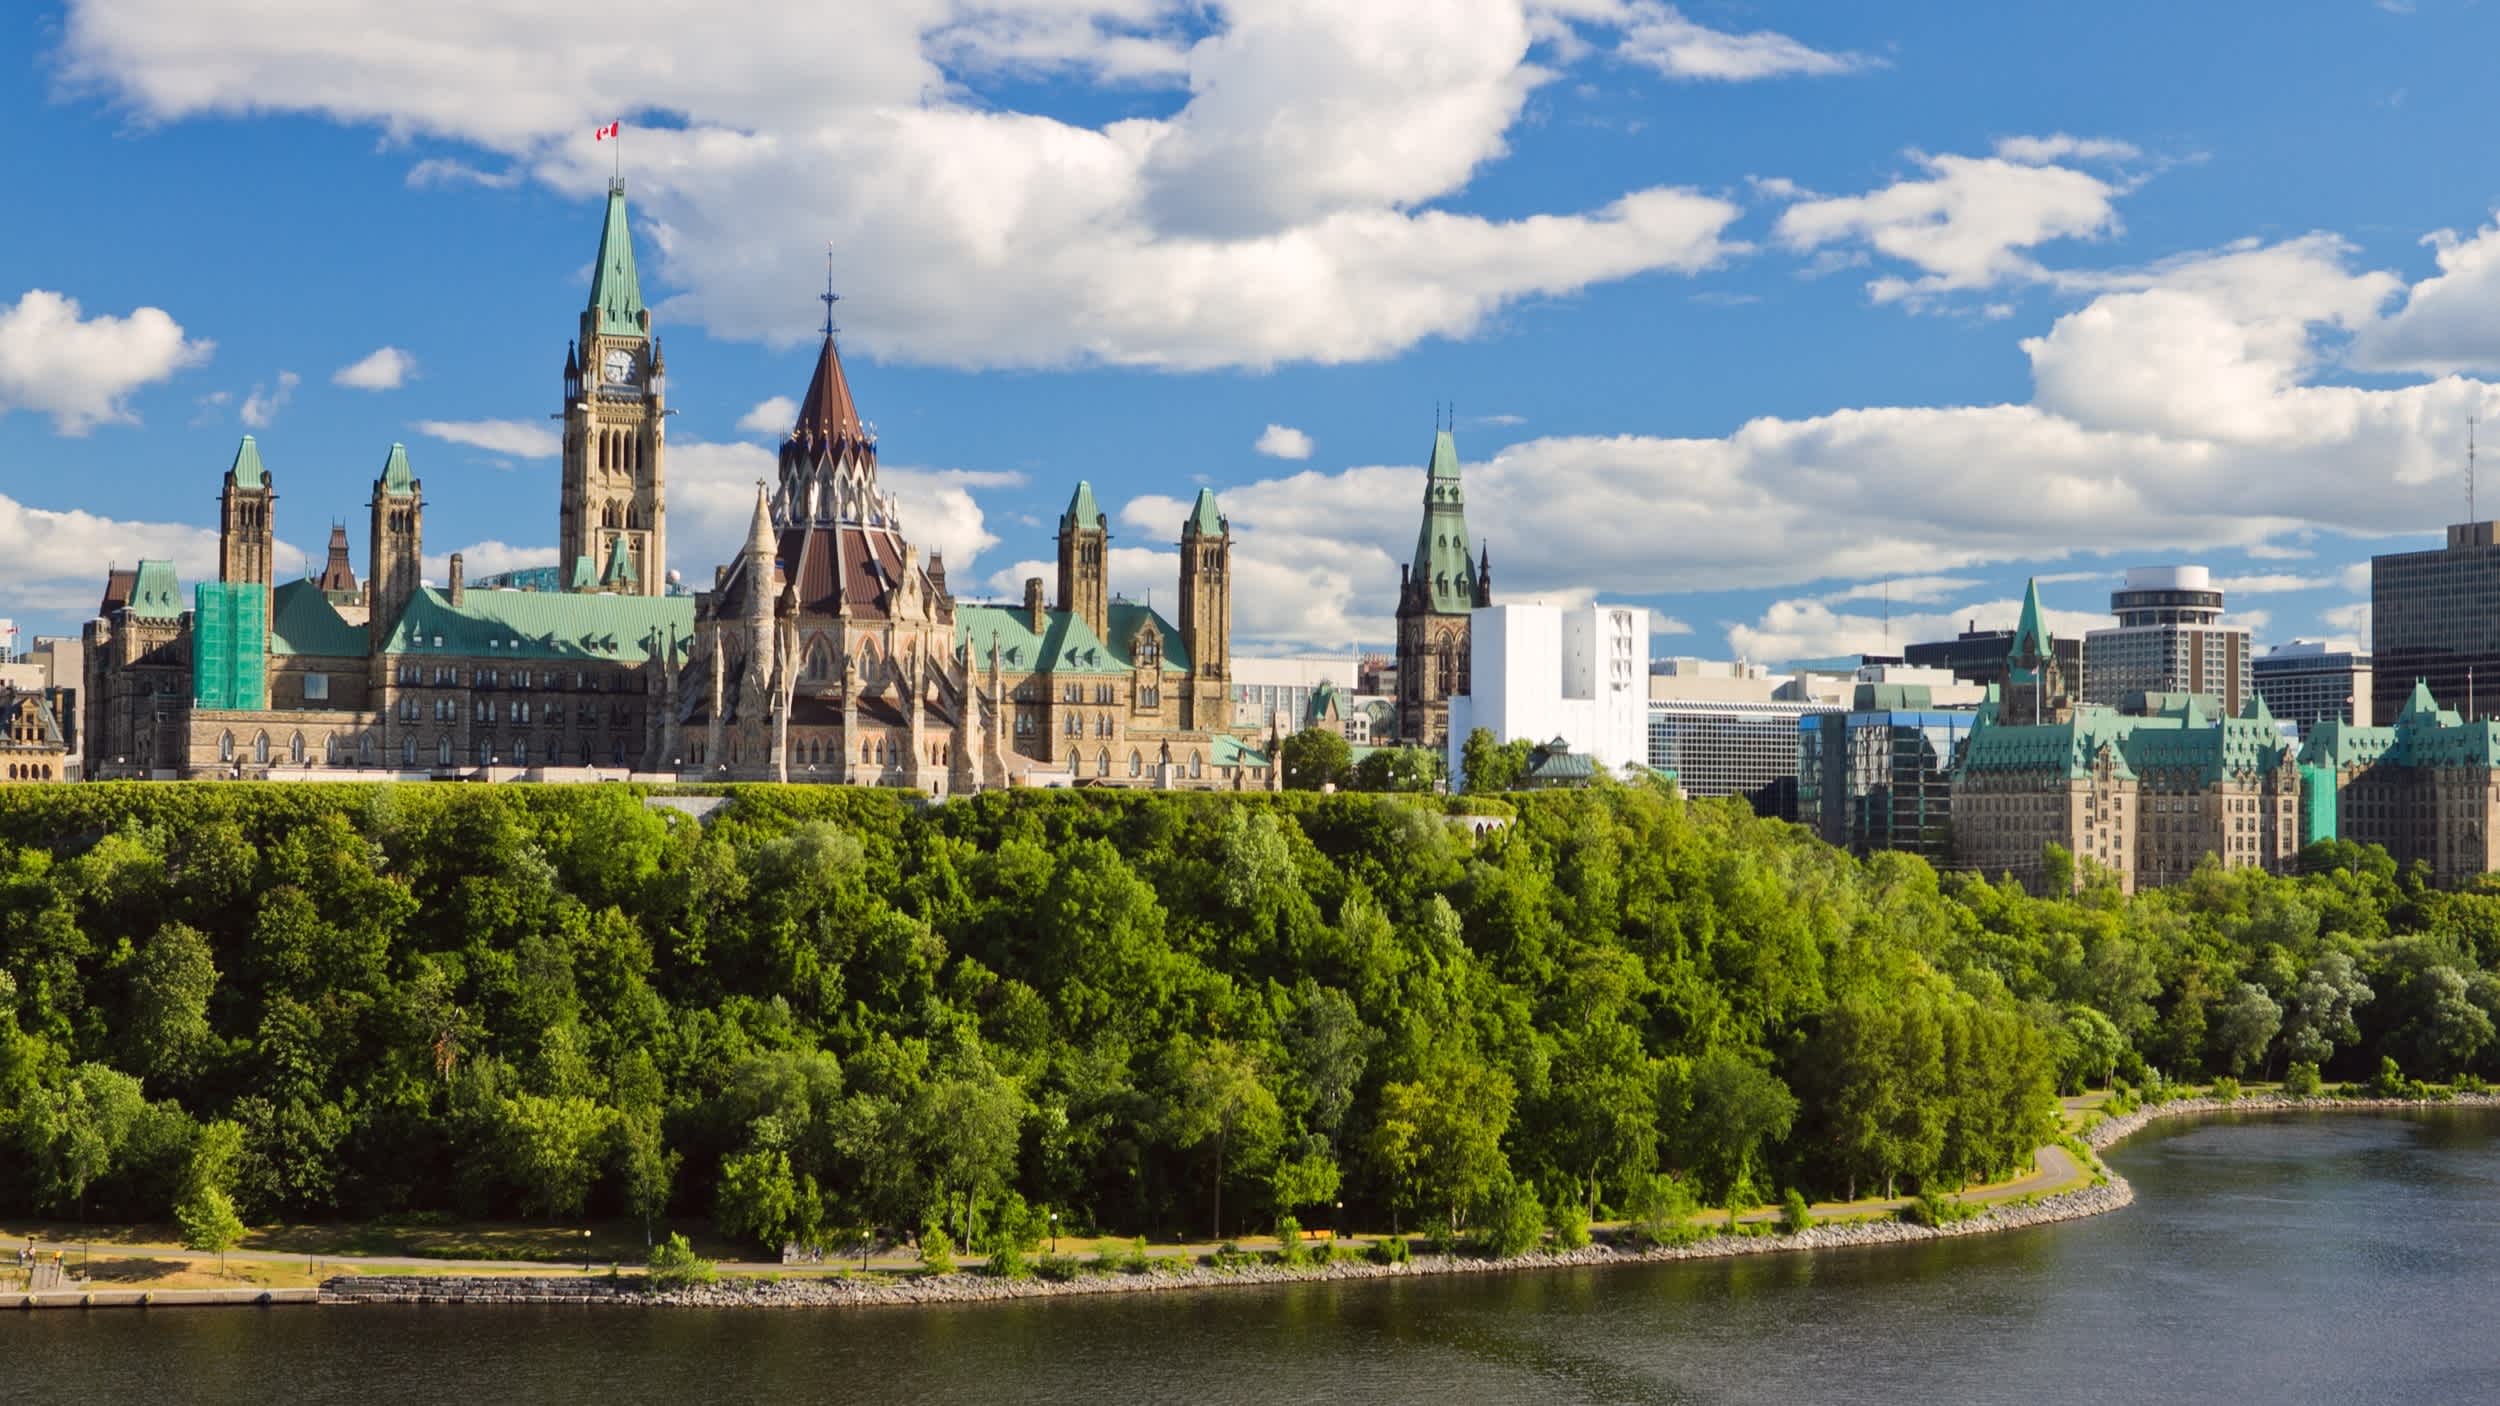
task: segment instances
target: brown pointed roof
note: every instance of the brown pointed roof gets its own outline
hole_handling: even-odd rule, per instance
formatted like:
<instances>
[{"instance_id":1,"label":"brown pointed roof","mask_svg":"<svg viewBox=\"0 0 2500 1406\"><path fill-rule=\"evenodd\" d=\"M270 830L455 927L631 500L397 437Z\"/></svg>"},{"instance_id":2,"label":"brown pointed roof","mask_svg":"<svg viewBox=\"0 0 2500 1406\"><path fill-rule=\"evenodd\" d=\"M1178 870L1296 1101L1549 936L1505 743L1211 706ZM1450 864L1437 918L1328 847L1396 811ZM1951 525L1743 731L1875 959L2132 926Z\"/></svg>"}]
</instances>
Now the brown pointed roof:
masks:
<instances>
[{"instance_id":1,"label":"brown pointed roof","mask_svg":"<svg viewBox=\"0 0 2500 1406\"><path fill-rule=\"evenodd\" d=\"M319 589L326 593L354 593L358 588L358 582L350 563L348 539L343 525L334 523L328 545L326 562L318 581Z\"/></svg>"},{"instance_id":2,"label":"brown pointed roof","mask_svg":"<svg viewBox=\"0 0 2500 1406\"><path fill-rule=\"evenodd\" d=\"M872 445L849 387L834 337L828 332L808 388L800 404L791 438L806 443L810 449L855 445L868 450Z\"/></svg>"}]
</instances>

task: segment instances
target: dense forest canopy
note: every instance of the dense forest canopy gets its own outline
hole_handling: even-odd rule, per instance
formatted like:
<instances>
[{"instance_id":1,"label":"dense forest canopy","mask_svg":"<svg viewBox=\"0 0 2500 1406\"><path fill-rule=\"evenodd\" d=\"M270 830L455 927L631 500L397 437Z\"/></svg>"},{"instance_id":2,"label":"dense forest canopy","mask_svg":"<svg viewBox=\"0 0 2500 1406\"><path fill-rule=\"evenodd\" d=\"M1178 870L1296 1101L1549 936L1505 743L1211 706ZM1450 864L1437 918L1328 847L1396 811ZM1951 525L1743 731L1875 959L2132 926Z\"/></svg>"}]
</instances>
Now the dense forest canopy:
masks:
<instances>
[{"instance_id":1,"label":"dense forest canopy","mask_svg":"<svg viewBox=\"0 0 2500 1406\"><path fill-rule=\"evenodd\" d=\"M1255 1230L1277 1218L1469 1225L1533 1196L1599 1208L1948 1187L2012 1170L2051 1132L2050 1093L2103 1079L2277 1074L2298 1063L2357 1078L2388 1056L2435 1078L2491 1069L2500 1003L2500 894L2436 892L2374 851L2323 845L2297 879L2209 868L2181 887L2124 899L2103 885L2054 901L1889 854L1860 863L1792 827L1646 785L1511 797L1514 823L1477 839L1425 797L1014 792L923 806L888 790L740 787L701 824L629 787L115 785L0 791L0 1212L156 1218L209 1187L255 1218L405 1214L704 1218L757 1245L940 1225L967 1246L1057 1211L1063 1224L1131 1234Z\"/></svg>"}]
</instances>

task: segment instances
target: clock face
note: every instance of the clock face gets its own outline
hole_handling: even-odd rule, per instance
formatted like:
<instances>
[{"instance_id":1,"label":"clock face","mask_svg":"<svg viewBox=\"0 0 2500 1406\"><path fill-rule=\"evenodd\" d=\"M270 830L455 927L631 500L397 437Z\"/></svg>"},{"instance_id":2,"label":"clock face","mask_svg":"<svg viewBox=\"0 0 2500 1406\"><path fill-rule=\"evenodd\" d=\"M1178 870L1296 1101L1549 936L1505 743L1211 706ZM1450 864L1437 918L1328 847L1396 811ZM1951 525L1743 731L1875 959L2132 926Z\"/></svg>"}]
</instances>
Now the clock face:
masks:
<instances>
[{"instance_id":1,"label":"clock face","mask_svg":"<svg viewBox=\"0 0 2500 1406\"><path fill-rule=\"evenodd\" d=\"M615 348L607 351L603 364L604 378L607 383L621 385L630 384L634 378L634 359L631 352L623 348Z\"/></svg>"}]
</instances>

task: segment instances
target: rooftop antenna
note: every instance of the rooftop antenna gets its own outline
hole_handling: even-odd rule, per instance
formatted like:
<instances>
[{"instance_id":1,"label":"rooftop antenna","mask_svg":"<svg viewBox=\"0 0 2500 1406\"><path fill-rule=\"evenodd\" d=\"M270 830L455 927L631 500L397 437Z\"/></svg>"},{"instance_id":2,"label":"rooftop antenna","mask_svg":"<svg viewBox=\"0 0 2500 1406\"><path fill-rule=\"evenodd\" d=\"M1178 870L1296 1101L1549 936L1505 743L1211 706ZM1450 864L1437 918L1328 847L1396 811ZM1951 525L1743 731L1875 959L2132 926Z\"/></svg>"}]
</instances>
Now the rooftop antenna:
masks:
<instances>
[{"instance_id":1,"label":"rooftop antenna","mask_svg":"<svg viewBox=\"0 0 2500 1406\"><path fill-rule=\"evenodd\" d=\"M829 340L838 331L834 319L834 306L840 299L834 288L834 274L835 244L831 241L827 242L827 271L826 292L819 296L826 306L824 334Z\"/></svg>"},{"instance_id":2,"label":"rooftop antenna","mask_svg":"<svg viewBox=\"0 0 2500 1406\"><path fill-rule=\"evenodd\" d=\"M2467 522L2476 522L2475 509L2475 431L2477 420L2475 416L2469 416L2469 439L2466 484L2468 503Z\"/></svg>"}]
</instances>

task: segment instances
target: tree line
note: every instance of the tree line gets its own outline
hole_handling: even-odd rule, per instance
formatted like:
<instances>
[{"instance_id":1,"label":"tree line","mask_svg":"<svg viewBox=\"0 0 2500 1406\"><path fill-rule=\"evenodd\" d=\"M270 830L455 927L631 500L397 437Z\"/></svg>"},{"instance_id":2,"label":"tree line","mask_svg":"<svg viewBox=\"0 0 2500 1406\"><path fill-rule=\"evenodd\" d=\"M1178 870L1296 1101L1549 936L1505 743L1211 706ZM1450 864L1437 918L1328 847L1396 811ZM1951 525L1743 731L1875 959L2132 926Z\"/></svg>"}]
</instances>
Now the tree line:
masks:
<instances>
[{"instance_id":1,"label":"tree line","mask_svg":"<svg viewBox=\"0 0 2500 1406\"><path fill-rule=\"evenodd\" d=\"M628 787L122 785L0 791L0 1213L188 1220L229 1207L250 1218L408 1215L702 1219L758 1247L940 1230L959 1247L1025 1236L1050 1213L1068 1230L1219 1236L1297 1219L1448 1230L1518 1221L1530 1205L1648 1217L1664 1206L1943 1189L2011 1172L2052 1132L2052 1093L2096 1082L2313 1071L2358 1078L2389 1056L2430 1077L2500 1072L2500 894L2440 892L2371 849L2319 846L2298 878L2207 868L2178 888L2125 898L2103 883L2051 900L1891 854L1857 862L1796 828L1647 784L1446 803L1412 795L997 793L927 806L875 789L742 786L701 823ZM1481 838L1452 821L1451 806L1503 813Z\"/></svg>"}]
</instances>

